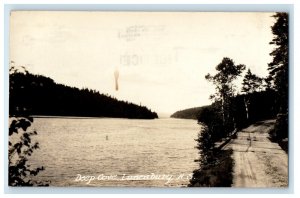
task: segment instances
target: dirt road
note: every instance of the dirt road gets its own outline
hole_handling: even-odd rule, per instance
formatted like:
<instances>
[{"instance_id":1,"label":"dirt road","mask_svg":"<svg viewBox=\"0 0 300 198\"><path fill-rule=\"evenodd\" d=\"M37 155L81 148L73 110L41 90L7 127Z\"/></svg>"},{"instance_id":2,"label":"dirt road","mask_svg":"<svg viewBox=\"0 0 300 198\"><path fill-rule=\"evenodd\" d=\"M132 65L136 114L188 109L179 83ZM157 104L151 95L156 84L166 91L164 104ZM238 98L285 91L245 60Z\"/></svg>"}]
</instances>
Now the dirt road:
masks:
<instances>
[{"instance_id":1,"label":"dirt road","mask_svg":"<svg viewBox=\"0 0 300 198\"><path fill-rule=\"evenodd\" d=\"M237 133L237 138L231 140L228 144L223 147L223 149L232 149L233 151L232 157L234 162L233 173L233 182L232 187L288 187L288 156L277 143L273 143L268 138L269 136L268 131L274 126L275 120L269 120L254 124L243 130Z\"/></svg>"}]
</instances>

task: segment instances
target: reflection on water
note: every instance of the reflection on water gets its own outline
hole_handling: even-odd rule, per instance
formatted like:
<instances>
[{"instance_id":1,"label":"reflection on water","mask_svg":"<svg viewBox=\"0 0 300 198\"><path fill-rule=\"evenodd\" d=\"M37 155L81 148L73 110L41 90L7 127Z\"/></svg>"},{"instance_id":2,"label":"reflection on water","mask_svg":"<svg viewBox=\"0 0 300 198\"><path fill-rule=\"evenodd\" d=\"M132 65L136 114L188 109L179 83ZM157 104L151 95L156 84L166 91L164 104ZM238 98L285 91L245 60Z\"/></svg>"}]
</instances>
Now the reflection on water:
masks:
<instances>
[{"instance_id":1,"label":"reflection on water","mask_svg":"<svg viewBox=\"0 0 300 198\"><path fill-rule=\"evenodd\" d=\"M50 180L52 186L163 186L180 186L188 183L188 176L198 165L194 161L198 156L195 141L199 128L195 120L167 119L145 120L113 119L114 118L82 119L48 118L35 118L33 126L38 132L38 136L34 138L40 143L40 149L35 151L29 161L34 165L43 165L47 168L37 176L37 180ZM167 179L168 175L173 177L168 183ZM97 179L91 180L93 175Z\"/></svg>"}]
</instances>

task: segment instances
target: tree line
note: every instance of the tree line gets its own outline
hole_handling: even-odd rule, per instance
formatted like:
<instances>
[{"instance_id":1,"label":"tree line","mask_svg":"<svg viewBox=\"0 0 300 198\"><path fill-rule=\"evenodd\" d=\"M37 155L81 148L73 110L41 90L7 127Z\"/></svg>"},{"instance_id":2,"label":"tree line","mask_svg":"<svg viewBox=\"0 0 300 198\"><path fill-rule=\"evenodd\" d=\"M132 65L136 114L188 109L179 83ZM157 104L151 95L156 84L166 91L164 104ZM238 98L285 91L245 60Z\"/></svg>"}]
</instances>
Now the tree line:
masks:
<instances>
[{"instance_id":1,"label":"tree line","mask_svg":"<svg viewBox=\"0 0 300 198\"><path fill-rule=\"evenodd\" d=\"M135 119L151 119L158 118L157 113L152 111L146 107L138 105L125 101L120 101L115 98L108 95L102 94L98 91L85 88L80 89L56 83L50 78L40 75L35 75L26 71L24 72L11 72L9 80L10 81L9 106L9 113L11 116L20 114L35 115L62 116L98 117L130 118Z\"/></svg>"},{"instance_id":2,"label":"tree line","mask_svg":"<svg viewBox=\"0 0 300 198\"><path fill-rule=\"evenodd\" d=\"M170 116L172 118L178 118L189 119L193 119L197 120L199 115L200 115L201 111L207 107L209 106L203 106L201 107L196 107L182 110L178 111L177 111Z\"/></svg>"}]
</instances>

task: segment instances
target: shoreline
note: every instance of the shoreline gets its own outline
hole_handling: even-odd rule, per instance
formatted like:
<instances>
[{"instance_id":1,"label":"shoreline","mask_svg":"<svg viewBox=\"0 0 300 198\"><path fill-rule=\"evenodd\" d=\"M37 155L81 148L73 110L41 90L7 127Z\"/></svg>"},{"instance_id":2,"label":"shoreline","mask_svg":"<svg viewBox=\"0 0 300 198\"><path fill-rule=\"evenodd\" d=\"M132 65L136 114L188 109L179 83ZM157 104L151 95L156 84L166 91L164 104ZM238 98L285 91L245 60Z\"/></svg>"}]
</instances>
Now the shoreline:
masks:
<instances>
[{"instance_id":1,"label":"shoreline","mask_svg":"<svg viewBox=\"0 0 300 198\"><path fill-rule=\"evenodd\" d=\"M60 116L44 115L29 115L29 117L36 118L51 118L68 119L120 119L137 120L150 120L161 119L165 119L163 118L152 118L154 119L150 118L149 119L141 118L130 118L114 117L90 117L74 116ZM11 116L14 117L16 116ZM20 117L22 117L21 115Z\"/></svg>"}]
</instances>

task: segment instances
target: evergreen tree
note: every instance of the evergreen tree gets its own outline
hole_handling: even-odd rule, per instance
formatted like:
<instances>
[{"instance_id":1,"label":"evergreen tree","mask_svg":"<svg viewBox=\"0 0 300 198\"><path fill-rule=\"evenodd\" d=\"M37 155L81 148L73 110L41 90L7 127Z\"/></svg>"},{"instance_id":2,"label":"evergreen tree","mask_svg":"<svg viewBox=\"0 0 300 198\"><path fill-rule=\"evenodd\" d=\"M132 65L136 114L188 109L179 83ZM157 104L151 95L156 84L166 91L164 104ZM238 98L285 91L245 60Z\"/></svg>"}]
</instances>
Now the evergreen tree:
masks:
<instances>
[{"instance_id":1,"label":"evergreen tree","mask_svg":"<svg viewBox=\"0 0 300 198\"><path fill-rule=\"evenodd\" d=\"M216 86L216 93L210 97L216 101L220 101L221 103L222 119L225 132L225 133L229 133L234 127L234 119L232 116L232 99L235 94L235 91L233 82L245 69L245 65L241 64L237 65L236 66L232 59L225 57L224 57L221 63L220 63L216 66L216 70L219 72L213 76L209 74L206 75L205 78Z\"/></svg>"},{"instance_id":2,"label":"evergreen tree","mask_svg":"<svg viewBox=\"0 0 300 198\"><path fill-rule=\"evenodd\" d=\"M246 94L247 94L260 91L262 90L262 85L263 79L252 73L250 69L248 69L247 72L244 77L242 84L242 92Z\"/></svg>"},{"instance_id":3,"label":"evergreen tree","mask_svg":"<svg viewBox=\"0 0 300 198\"><path fill-rule=\"evenodd\" d=\"M244 100L245 108L247 119L247 121L249 121L250 115L249 111L250 107L251 99L251 94L262 90L262 85L263 79L252 73L250 69L248 69L247 72L244 77L242 84L242 92L245 93Z\"/></svg>"},{"instance_id":4,"label":"evergreen tree","mask_svg":"<svg viewBox=\"0 0 300 198\"><path fill-rule=\"evenodd\" d=\"M275 45L274 50L270 54L273 58L272 62L268 64L269 75L272 80L274 87L278 94L277 100L280 107L280 113L287 113L288 109L288 69L289 65L288 56L288 41L289 43L288 34L288 13L277 13L273 16L276 20L275 24L271 28L274 36L270 44Z\"/></svg>"},{"instance_id":5,"label":"evergreen tree","mask_svg":"<svg viewBox=\"0 0 300 198\"><path fill-rule=\"evenodd\" d=\"M270 54L273 58L272 62L268 66L269 73L269 77L274 86L274 88L277 94L276 101L279 108L279 112L278 113L276 122L275 129L276 138L280 140L288 136L288 77L289 73L288 46L289 39L288 35L289 31L288 17L288 13L277 13L273 16L276 20L275 24L271 27L273 35L274 35L272 41L269 43L275 46L274 50Z\"/></svg>"}]
</instances>

